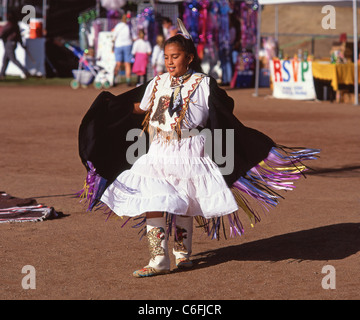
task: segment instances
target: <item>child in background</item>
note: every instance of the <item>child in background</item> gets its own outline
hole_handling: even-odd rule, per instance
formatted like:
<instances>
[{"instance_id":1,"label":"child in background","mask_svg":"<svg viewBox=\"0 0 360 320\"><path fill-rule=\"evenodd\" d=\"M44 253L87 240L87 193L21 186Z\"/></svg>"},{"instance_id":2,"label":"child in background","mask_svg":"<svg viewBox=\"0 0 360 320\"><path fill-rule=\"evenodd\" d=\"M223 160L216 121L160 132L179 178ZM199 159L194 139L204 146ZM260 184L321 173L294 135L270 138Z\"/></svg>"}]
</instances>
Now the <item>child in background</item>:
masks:
<instances>
[{"instance_id":1,"label":"child in background","mask_svg":"<svg viewBox=\"0 0 360 320\"><path fill-rule=\"evenodd\" d=\"M132 72L138 75L138 77L137 86L145 83L146 79L147 67L148 62L151 55L152 50L149 41L145 40L145 34L143 30L139 30L139 37L134 43L132 49L132 55L135 56L135 60L133 65Z\"/></svg>"},{"instance_id":2,"label":"child in background","mask_svg":"<svg viewBox=\"0 0 360 320\"><path fill-rule=\"evenodd\" d=\"M151 60L154 73L153 75L155 76L163 74L165 71L164 49L164 36L162 35L158 35L156 39L156 44L153 49L152 58L152 60Z\"/></svg>"}]
</instances>

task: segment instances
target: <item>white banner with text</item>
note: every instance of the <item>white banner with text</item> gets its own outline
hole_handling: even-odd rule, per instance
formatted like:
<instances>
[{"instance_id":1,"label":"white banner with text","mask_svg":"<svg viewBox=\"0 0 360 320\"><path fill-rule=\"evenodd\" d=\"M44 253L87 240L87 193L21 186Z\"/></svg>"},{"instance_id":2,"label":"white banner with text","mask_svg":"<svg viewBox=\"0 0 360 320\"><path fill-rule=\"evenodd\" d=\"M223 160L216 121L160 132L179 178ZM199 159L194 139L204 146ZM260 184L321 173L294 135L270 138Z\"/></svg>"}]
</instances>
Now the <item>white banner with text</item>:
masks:
<instances>
[{"instance_id":1,"label":"white banner with text","mask_svg":"<svg viewBox=\"0 0 360 320\"><path fill-rule=\"evenodd\" d=\"M308 100L312 100L316 99L316 96L312 71L312 65L311 61L300 61L295 59L289 60L285 60L273 59L270 63L270 70L273 89L273 97L281 99Z\"/></svg>"}]
</instances>

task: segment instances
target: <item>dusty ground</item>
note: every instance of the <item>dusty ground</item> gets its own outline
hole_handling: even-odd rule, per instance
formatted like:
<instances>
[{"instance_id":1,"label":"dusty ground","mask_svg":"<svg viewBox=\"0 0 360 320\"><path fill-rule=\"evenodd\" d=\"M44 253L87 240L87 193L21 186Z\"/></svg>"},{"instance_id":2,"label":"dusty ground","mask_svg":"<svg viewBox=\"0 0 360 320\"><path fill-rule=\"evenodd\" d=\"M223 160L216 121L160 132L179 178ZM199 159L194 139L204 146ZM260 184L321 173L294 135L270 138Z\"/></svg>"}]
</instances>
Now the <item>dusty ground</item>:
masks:
<instances>
[{"instance_id":1,"label":"dusty ground","mask_svg":"<svg viewBox=\"0 0 360 320\"><path fill-rule=\"evenodd\" d=\"M334 104L326 102L299 102L269 98L269 89L261 89L259 98L252 97L253 89L233 90L228 93L237 100L236 113L243 122L266 133L279 143L292 146L318 147L322 149L321 158L311 165L319 170L298 182L295 192L286 193L286 200L252 229L244 218L246 232L244 236L226 240L210 240L196 228L193 245L195 266L192 271L182 272L175 271L168 275L146 279L135 279L130 274L148 262L147 243L138 239L137 231L128 227L121 229L122 221L113 219L107 222L101 213L86 213L82 205L69 195L82 188L85 171L77 154L77 130L82 117L99 91L91 88L74 91L68 87L13 87L0 87L0 189L18 197L35 197L39 202L53 207L67 216L60 219L35 223L0 224L0 299L221 299L359 299L360 218L359 211L360 163L359 156L360 107L347 104ZM36 271L36 290L23 290L21 283L25 275L21 272L24 265L32 265ZM336 289L323 290L322 281L326 274L321 271L326 264L335 267ZM128 88L117 87L110 90L116 94Z\"/></svg>"}]
</instances>

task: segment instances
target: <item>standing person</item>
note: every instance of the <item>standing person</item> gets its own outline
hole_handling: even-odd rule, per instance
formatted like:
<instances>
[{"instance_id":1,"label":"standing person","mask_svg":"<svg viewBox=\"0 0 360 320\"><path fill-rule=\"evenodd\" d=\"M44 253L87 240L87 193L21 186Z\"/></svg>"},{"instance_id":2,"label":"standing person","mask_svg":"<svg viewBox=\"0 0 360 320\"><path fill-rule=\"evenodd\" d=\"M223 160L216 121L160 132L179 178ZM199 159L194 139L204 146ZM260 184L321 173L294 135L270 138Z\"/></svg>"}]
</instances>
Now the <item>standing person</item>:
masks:
<instances>
[{"instance_id":1,"label":"standing person","mask_svg":"<svg viewBox=\"0 0 360 320\"><path fill-rule=\"evenodd\" d=\"M173 24L172 20L170 18L166 17L165 16L162 20L162 27L163 33L165 40L166 40L175 35L176 35L178 30L177 29Z\"/></svg>"},{"instance_id":2,"label":"standing person","mask_svg":"<svg viewBox=\"0 0 360 320\"><path fill-rule=\"evenodd\" d=\"M25 49L25 45L23 44L17 19L14 13L10 12L8 14L8 20L6 24L0 33L0 37L4 43L4 54L2 63L2 67L0 73L0 79L4 79L6 70L10 61L14 63L23 73L25 78L29 77L31 75L28 71L17 59L15 53L16 48L18 42Z\"/></svg>"},{"instance_id":3,"label":"standing person","mask_svg":"<svg viewBox=\"0 0 360 320\"><path fill-rule=\"evenodd\" d=\"M158 35L156 39L156 44L153 49L151 61L152 66L154 74L154 76L163 74L166 70L165 68L164 51L164 36L162 35Z\"/></svg>"},{"instance_id":4,"label":"standing person","mask_svg":"<svg viewBox=\"0 0 360 320\"><path fill-rule=\"evenodd\" d=\"M231 10L229 4L227 0L220 0L220 23L219 27L220 31L219 40L219 56L221 65L222 73L222 85L227 86L229 85L232 79L232 73L231 54L229 22L229 13Z\"/></svg>"},{"instance_id":5,"label":"standing person","mask_svg":"<svg viewBox=\"0 0 360 320\"><path fill-rule=\"evenodd\" d=\"M132 49L132 55L136 57L133 65L132 72L138 75L138 79L137 84L138 85L144 84L146 80L147 67L152 50L150 42L144 39L145 35L144 31L141 29L138 33L139 38L134 42Z\"/></svg>"},{"instance_id":6,"label":"standing person","mask_svg":"<svg viewBox=\"0 0 360 320\"><path fill-rule=\"evenodd\" d=\"M132 57L131 53L133 41L131 35L130 28L127 23L127 19L126 14L123 14L121 21L115 27L112 32L113 36L114 47L114 51L116 63L114 71L114 79L117 76L123 64L125 67L125 71L126 83L130 86L131 76L131 63Z\"/></svg>"},{"instance_id":7,"label":"standing person","mask_svg":"<svg viewBox=\"0 0 360 320\"><path fill-rule=\"evenodd\" d=\"M191 268L193 264L190 258L192 250L193 218L214 238L218 238L225 225L223 221L224 217L229 217L230 234L243 234L243 228L239 218L241 209L245 211L253 223L260 220L246 198L249 194L258 204L277 205L279 196L276 190L291 189L292 180L299 178L306 167L298 164L303 160L314 159L318 149L290 150L274 143L271 139L259 131L246 127L233 115L234 101L217 85L216 80L202 73L195 46L187 32L169 38L165 43L164 51L167 73L157 76L148 83L118 96L104 92L99 95L82 121L79 133L79 144L80 156L88 171L87 184L84 190L88 195L91 209L99 200L119 216L144 217L136 226L144 226L150 249L150 262L132 274L137 278L170 273L170 259L168 247L168 238L173 226L175 230L175 243L173 251L177 268ZM152 139L149 149L131 165L128 156L129 147L133 146L126 137L132 128L142 128ZM233 164L225 174L216 163L215 153L229 154L229 162ZM233 145L228 144L228 139L234 141ZM208 150L208 141L212 147Z\"/></svg>"}]
</instances>

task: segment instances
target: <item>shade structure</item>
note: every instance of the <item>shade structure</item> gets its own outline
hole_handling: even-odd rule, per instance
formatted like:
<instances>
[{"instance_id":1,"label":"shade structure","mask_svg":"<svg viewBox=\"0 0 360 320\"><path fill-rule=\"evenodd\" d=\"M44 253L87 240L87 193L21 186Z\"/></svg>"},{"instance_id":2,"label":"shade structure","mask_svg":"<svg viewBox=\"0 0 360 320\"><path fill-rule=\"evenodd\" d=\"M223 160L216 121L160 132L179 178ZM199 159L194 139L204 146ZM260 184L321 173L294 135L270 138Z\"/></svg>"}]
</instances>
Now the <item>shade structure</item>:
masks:
<instances>
[{"instance_id":1,"label":"shade structure","mask_svg":"<svg viewBox=\"0 0 360 320\"><path fill-rule=\"evenodd\" d=\"M260 41L261 13L261 6L264 5L293 4L314 5L325 5L344 6L348 6L353 8L353 25L354 47L354 95L355 97L354 102L355 106L359 104L358 93L358 43L357 20L357 8L359 0L258 0L259 4L260 4L259 8L258 31L257 51L259 52L260 45ZM259 57L257 53L256 60L256 72L255 87L255 91L254 95L258 97L259 79Z\"/></svg>"}]
</instances>

